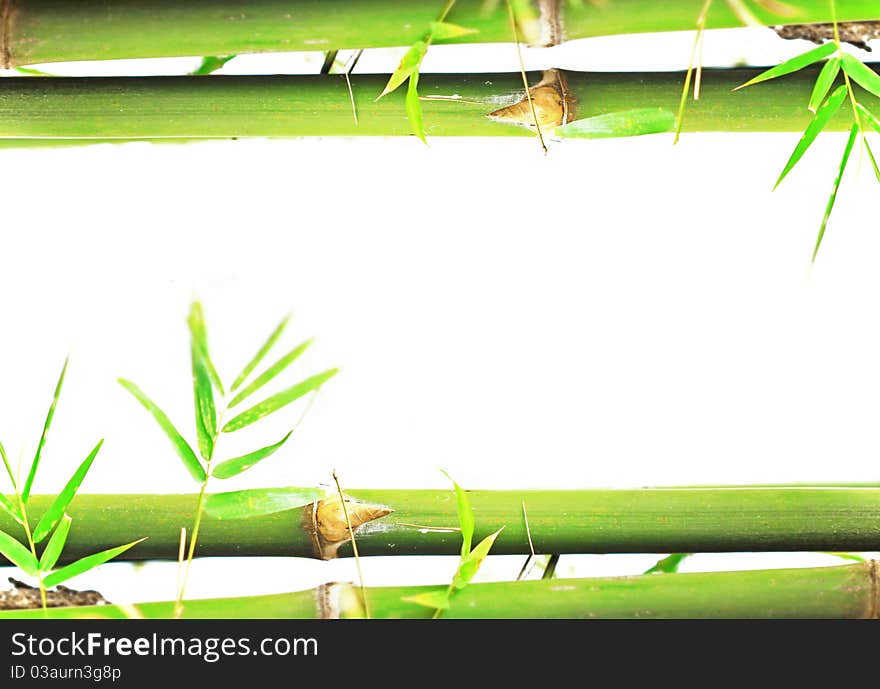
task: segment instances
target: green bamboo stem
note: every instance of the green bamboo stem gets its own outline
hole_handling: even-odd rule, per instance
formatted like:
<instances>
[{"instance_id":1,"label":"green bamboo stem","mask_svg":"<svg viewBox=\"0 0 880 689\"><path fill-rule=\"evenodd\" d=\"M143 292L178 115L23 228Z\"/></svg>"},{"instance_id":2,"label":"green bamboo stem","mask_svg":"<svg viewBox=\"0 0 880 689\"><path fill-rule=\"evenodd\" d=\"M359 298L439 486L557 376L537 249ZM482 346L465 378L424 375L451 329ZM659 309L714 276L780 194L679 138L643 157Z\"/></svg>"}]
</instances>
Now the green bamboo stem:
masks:
<instances>
[{"instance_id":1,"label":"green bamboo stem","mask_svg":"<svg viewBox=\"0 0 880 689\"><path fill-rule=\"evenodd\" d=\"M834 567L678 574L656 574L639 576L548 580L472 584L454 595L444 618L498 619L513 618L877 618L880 607L880 590L877 586L878 563L872 562ZM359 588L351 584L329 584L312 591L261 596L186 601L182 618L347 618L363 616ZM444 588L440 586L376 587L366 589L372 618L430 618L433 610L402 600L407 597ZM58 619L82 618L171 617L175 605L169 601L128 606L97 606L50 609L49 616ZM0 618L41 617L41 611L0 612Z\"/></svg>"},{"instance_id":2,"label":"green bamboo stem","mask_svg":"<svg viewBox=\"0 0 880 689\"><path fill-rule=\"evenodd\" d=\"M326 50L410 45L421 38L442 7L442 1L409 0L136 0L0 0L3 30L0 34L0 67L77 60L237 54L270 51ZM560 1L556 3L564 39L616 34L693 29L704 0L672 0L659 4L652 0L614 0L602 3ZM457 42L488 42L511 41L505 3L482 0L458 0L447 20L477 30ZM798 14L784 17L754 3L749 3L757 18L768 24L831 22L831 6L828 0L797 0ZM880 19L876 0L836 0L839 21ZM707 29L743 26L726 2L715 2L707 18Z\"/></svg>"},{"instance_id":3,"label":"green bamboo stem","mask_svg":"<svg viewBox=\"0 0 880 689\"><path fill-rule=\"evenodd\" d=\"M384 83L384 76L362 76L351 79L359 121L353 119L348 89L342 76L216 76L208 77L92 78L50 78L28 77L0 79L0 140L9 145L21 145L47 138L106 140L265 137L410 135L402 89L376 101ZM684 131L778 132L803 130L811 118L807 107L816 71L810 70L735 92L731 90L756 74L754 70L704 70L701 100L688 103ZM428 136L534 136L528 128L487 119L486 114L522 98L521 75L515 73L498 75L422 75L419 84ZM576 118L633 108L660 107L676 112L683 77L682 73L566 73ZM852 113L843 108L825 129L844 131L851 126ZM880 112L880 99L860 91L859 98L868 108ZM531 84L540 80L541 74L530 74Z\"/></svg>"},{"instance_id":4,"label":"green bamboo stem","mask_svg":"<svg viewBox=\"0 0 880 689\"><path fill-rule=\"evenodd\" d=\"M660 489L469 492L476 519L475 542L504 526L491 552L498 554L529 553L529 542L521 506L526 504L532 540L537 553L635 553L763 551L872 551L880 548L880 488L780 488ZM74 524L65 551L65 558L74 558L145 536L149 539L123 554L126 559L177 559L180 526L192 523L197 495L77 495L69 509ZM390 507L395 512L365 524L356 531L360 555L458 555L461 545L454 494L444 490L351 490L346 492L358 501ZM198 556L282 556L319 557L310 528L312 506L295 510L238 520L219 520L206 514L202 524ZM29 515L35 520L50 503L49 496L33 496ZM1 516L0 529L17 534L9 517ZM343 543L337 556L351 556L350 543Z\"/></svg>"}]
</instances>

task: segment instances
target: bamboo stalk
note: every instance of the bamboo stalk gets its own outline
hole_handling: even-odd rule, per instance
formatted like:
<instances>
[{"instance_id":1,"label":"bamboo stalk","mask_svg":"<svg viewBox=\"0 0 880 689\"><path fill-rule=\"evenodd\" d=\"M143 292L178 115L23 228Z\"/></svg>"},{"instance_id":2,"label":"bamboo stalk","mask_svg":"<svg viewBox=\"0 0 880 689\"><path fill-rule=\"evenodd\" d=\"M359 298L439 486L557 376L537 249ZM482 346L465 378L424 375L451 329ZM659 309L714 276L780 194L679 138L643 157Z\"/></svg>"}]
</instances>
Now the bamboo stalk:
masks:
<instances>
[{"instance_id":1,"label":"bamboo stalk","mask_svg":"<svg viewBox=\"0 0 880 689\"><path fill-rule=\"evenodd\" d=\"M492 550L494 554L526 554L531 551L521 505L527 506L532 542L537 553L628 553L771 551L872 551L880 547L880 488L815 488L664 489L529 491L470 491L470 498L476 517L475 542L504 526ZM69 509L74 524L65 551L65 558L75 558L143 536L149 539L122 555L128 559L177 559L179 528L192 521L196 495L77 495ZM392 513L369 521L355 531L360 555L459 555L461 544L454 494L440 490L351 490L347 493L361 503L391 507ZM199 546L199 556L249 556L350 557L351 544L338 538L317 546L311 506L280 513L237 520L219 520L205 514ZM50 502L50 496L33 496L29 513L35 520ZM0 530L19 533L8 516L0 516Z\"/></svg>"},{"instance_id":2,"label":"bamboo stalk","mask_svg":"<svg viewBox=\"0 0 880 689\"><path fill-rule=\"evenodd\" d=\"M657 574L637 576L507 582L472 584L454 595L449 609L443 612L443 618L493 619L512 618L868 618L877 619L880 608L877 561L832 567L679 574ZM182 614L183 618L362 618L362 601L354 584L336 583L297 593L187 601ZM371 618L430 618L434 611L402 599L445 588L440 586L372 587L365 590L370 602ZM172 617L174 605L171 601L127 606L97 606L49 609L48 616L57 619L83 618ZM43 618L41 610L0 612L0 618Z\"/></svg>"},{"instance_id":3,"label":"bamboo stalk","mask_svg":"<svg viewBox=\"0 0 880 689\"><path fill-rule=\"evenodd\" d=\"M3 19L0 35L0 67L77 60L236 54L269 51L330 50L410 45L421 38L443 3L415 0L190 0L0 0L0 15ZM548 23L562 27L562 39L619 34L693 29L704 0L672 0L659 5L653 0L615 0L611 2L566 2L559 0L540 4L555 8L531 27L532 42L541 42L541 34L551 33ZM481 0L458 0L447 20L477 30L475 34L462 37L457 42L511 42L505 4ZM831 4L826 0L797 0L795 14L777 14L775 3L752 3L755 17L768 24L831 22ZM880 19L876 0L836 0L838 21ZM716 2L707 19L706 28L723 28L743 25L726 3ZM541 16L534 1L536 18Z\"/></svg>"},{"instance_id":4,"label":"bamboo stalk","mask_svg":"<svg viewBox=\"0 0 880 689\"><path fill-rule=\"evenodd\" d=\"M265 137L410 135L402 89L376 102L386 77L370 75L351 78L359 122L354 122L348 88L343 76L251 76L95 78L50 78L28 77L0 79L0 140L10 147L47 138L106 140ZM684 131L778 132L803 130L812 115L807 108L816 70L808 70L740 91L730 92L756 74L755 70L705 70L701 100L689 104ZM529 128L488 119L489 113L524 97L519 73L495 75L422 75L419 82L427 133L432 136L534 136ZM566 72L572 119L633 108L660 107L675 112L683 77L681 73L598 73ZM844 131L851 126L852 113L843 108L825 129ZM868 109L880 110L880 98L861 91L858 98ZM530 74L531 84L540 80L540 74Z\"/></svg>"}]
</instances>

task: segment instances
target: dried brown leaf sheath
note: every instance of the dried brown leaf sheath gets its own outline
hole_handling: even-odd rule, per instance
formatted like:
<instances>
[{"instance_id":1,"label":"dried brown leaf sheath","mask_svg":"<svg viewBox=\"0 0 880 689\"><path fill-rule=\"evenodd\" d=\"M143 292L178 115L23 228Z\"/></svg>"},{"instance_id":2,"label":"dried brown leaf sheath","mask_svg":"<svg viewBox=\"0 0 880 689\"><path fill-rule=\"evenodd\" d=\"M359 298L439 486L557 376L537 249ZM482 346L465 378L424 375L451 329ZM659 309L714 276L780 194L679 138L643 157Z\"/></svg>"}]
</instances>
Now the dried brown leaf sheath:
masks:
<instances>
[{"instance_id":1,"label":"dried brown leaf sheath","mask_svg":"<svg viewBox=\"0 0 880 689\"><path fill-rule=\"evenodd\" d=\"M339 547L350 540L350 536L341 499L337 494L312 503L311 509L305 511L306 527L313 539L316 555L324 560L333 559ZM346 496L345 503L353 532L364 524L392 513L393 509L386 506L358 502Z\"/></svg>"},{"instance_id":2,"label":"dried brown leaf sheath","mask_svg":"<svg viewBox=\"0 0 880 689\"><path fill-rule=\"evenodd\" d=\"M555 68L544 72L543 80L529 90L536 114L533 118L528 99L525 95L520 101L487 114L489 119L510 124L515 124L534 128L536 116L539 127L551 129L571 121L574 102L568 90L564 74Z\"/></svg>"}]
</instances>

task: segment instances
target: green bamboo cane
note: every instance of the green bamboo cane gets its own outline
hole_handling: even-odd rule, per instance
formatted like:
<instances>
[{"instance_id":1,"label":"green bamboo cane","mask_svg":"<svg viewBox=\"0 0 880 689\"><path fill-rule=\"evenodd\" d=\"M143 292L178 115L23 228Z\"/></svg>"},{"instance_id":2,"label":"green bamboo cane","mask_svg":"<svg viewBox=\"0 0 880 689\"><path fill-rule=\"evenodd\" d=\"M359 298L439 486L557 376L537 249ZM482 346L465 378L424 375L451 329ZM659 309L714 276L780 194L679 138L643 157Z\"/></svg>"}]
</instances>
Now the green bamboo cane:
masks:
<instances>
[{"instance_id":1,"label":"green bamboo cane","mask_svg":"<svg viewBox=\"0 0 880 689\"><path fill-rule=\"evenodd\" d=\"M264 137L409 135L402 89L376 102L386 77L379 76L353 77L352 84L359 121L354 120L347 86L343 76L217 76L209 77L69 78L0 78L0 138L7 146L34 143L46 138L105 140ZM684 131L778 132L803 130L812 116L807 107L816 70L808 70L734 93L732 89L757 74L752 70L705 70L701 99L689 104ZM491 120L486 115L524 97L519 74L443 75L424 74L419 83L427 132L430 136L534 136L528 127ZM681 73L595 73L567 72L566 79L572 119L636 108L659 107L675 112L683 78ZM850 109L841 109L825 129L844 131L852 124ZM880 108L880 99L860 91L859 100L870 109ZM530 74L531 84L539 81L542 75Z\"/></svg>"},{"instance_id":2,"label":"green bamboo cane","mask_svg":"<svg viewBox=\"0 0 880 689\"><path fill-rule=\"evenodd\" d=\"M267 51L327 50L410 45L420 39L444 3L422 0L79 0L0 0L0 67L75 60L238 54ZM545 0L542 14L534 1L535 25L522 27L538 43L553 25L562 29L562 40L616 34L693 29L704 0L616 0L600 3ZM458 0L447 20L478 31L456 40L460 42L488 42L511 41L511 32L505 3L480 0ZM749 3L754 15L767 25L832 21L829 0L797 0L795 13L778 14L772 10L780 5ZM876 0L836 0L838 21L877 19L880 15ZM726 2L717 1L708 16L707 28L743 26Z\"/></svg>"},{"instance_id":3,"label":"green bamboo cane","mask_svg":"<svg viewBox=\"0 0 880 689\"><path fill-rule=\"evenodd\" d=\"M508 618L876 618L880 612L880 590L877 586L878 562L833 567L680 574L655 574L638 576L508 582L472 584L455 594L443 618L499 619ZM349 584L329 584L312 591L236 598L186 601L182 618L350 618L363 616L359 587ZM366 588L372 618L430 618L434 611L403 599L444 588L437 586ZM172 617L174 605L171 601L127 606L97 606L49 609L48 616L57 619L83 618ZM41 610L0 612L0 618L43 618Z\"/></svg>"},{"instance_id":4,"label":"green bamboo cane","mask_svg":"<svg viewBox=\"0 0 880 689\"><path fill-rule=\"evenodd\" d=\"M760 488L502 491L473 491L469 493L476 520L475 542L504 526L492 550L494 554L529 553L530 547L522 506L526 505L532 542L537 553L629 553L768 551L871 551L880 548L880 488ZM177 559L180 526L191 523L196 495L77 495L69 509L74 524L64 554L70 559L141 536L149 539L122 555L130 559ZM394 512L366 521L355 531L360 555L459 555L461 544L454 494L443 490L372 490L347 491L359 503L390 508ZM316 540L313 505L284 512L233 520L204 515L199 550L201 556L251 556L346 557L352 555L344 522L327 525L343 535ZM32 496L30 514L36 519L49 503L47 496ZM8 516L1 516L0 529L17 534Z\"/></svg>"}]
</instances>

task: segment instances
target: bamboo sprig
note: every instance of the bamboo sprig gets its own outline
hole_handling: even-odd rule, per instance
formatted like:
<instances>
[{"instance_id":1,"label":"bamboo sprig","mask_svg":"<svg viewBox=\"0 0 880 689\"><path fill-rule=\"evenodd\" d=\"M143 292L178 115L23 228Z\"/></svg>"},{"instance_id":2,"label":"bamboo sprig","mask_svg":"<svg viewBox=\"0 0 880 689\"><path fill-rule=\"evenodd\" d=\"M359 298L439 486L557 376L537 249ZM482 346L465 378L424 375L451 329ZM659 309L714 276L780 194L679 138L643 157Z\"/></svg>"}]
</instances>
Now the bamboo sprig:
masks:
<instances>
[{"instance_id":1,"label":"bamboo sprig","mask_svg":"<svg viewBox=\"0 0 880 689\"><path fill-rule=\"evenodd\" d=\"M9 462L5 449L0 442L0 455L13 491L12 497L0 493L0 512L12 522L0 530L0 556L37 580L43 611L47 609L47 590L106 562L123 553L143 540L133 541L124 545L108 547L100 552L87 554L61 568L56 567L62 557L73 521L68 512L70 504L89 471L103 444L103 439L99 441L71 477L60 493L48 500L36 513L41 515L38 521L32 523L32 489L55 414L69 361L66 359L55 387L53 397L46 416L38 445L23 486L19 489L19 481ZM25 540L25 546L10 534L17 526L21 527ZM39 555L36 546L44 541L48 541Z\"/></svg>"},{"instance_id":2,"label":"bamboo sprig","mask_svg":"<svg viewBox=\"0 0 880 689\"><path fill-rule=\"evenodd\" d=\"M844 103L849 100L852 116L849 133L824 212L810 261L815 263L855 141L859 137L878 181L880 181L880 170L867 137L868 130L880 131L880 120L875 105L867 105L861 93L866 93L880 98L880 74L843 49L836 14L836 0L831 0L833 40L815 47L756 76L736 89L743 88L795 73L817 63L824 63L816 76L807 107L813 116L774 185L775 190L797 164ZM833 88L840 74L843 79L840 85ZM853 84L857 84L865 91L857 93Z\"/></svg>"},{"instance_id":3,"label":"bamboo sprig","mask_svg":"<svg viewBox=\"0 0 880 689\"><path fill-rule=\"evenodd\" d=\"M225 480L239 475L275 453L288 441L300 421L280 440L240 456L217 463L216 451L220 435L241 430L285 408L297 400L310 395L312 400L322 385L337 373L337 369L331 369L305 379L268 397L244 410L235 408L282 373L309 348L311 339L301 343L250 380L252 375L280 338L290 318L286 316L273 330L226 391L209 353L207 329L201 302L193 301L187 321L189 328L193 394L198 455L164 412L133 382L120 378L119 382L151 415L169 440L188 472L199 484L186 559L177 594L176 613L181 615L191 566L199 540L205 509L220 519L239 519L253 516L261 513L250 504L241 501L239 493L223 493L209 496L207 490L211 478ZM262 513L305 504L309 499L292 493L287 496L291 501L279 504L278 500L263 499ZM224 418L229 411L232 418L224 423Z\"/></svg>"},{"instance_id":4,"label":"bamboo sprig","mask_svg":"<svg viewBox=\"0 0 880 689\"><path fill-rule=\"evenodd\" d=\"M830 567L654 575L576 579L556 579L472 584L458 593L444 612L444 618L497 619L510 618L666 619L671 618L827 618L876 619L880 613L877 587L878 565L877 561ZM312 619L360 617L360 601L354 584L340 583L294 593L189 601L183 616L190 618L265 618ZM375 618L429 618L432 610L408 600L442 590L442 586L376 587L368 589ZM130 618L133 613L142 618L167 618L173 615L174 604L168 601L125 606L112 605L50 609L49 616L57 619ZM0 619L36 617L37 611L0 612Z\"/></svg>"}]
</instances>

